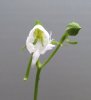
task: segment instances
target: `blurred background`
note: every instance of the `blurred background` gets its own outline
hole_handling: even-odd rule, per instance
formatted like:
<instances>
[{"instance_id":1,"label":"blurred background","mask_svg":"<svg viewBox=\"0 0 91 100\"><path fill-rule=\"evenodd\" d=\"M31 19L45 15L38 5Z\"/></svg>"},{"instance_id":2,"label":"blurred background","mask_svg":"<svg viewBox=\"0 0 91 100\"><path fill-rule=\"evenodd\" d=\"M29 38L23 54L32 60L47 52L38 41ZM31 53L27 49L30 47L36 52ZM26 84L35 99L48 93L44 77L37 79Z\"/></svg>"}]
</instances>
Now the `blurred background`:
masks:
<instances>
[{"instance_id":1,"label":"blurred background","mask_svg":"<svg viewBox=\"0 0 91 100\"><path fill-rule=\"evenodd\" d=\"M56 39L58 41L64 32L66 25L70 22L74 21L78 22L81 26L82 28L78 36L74 37L79 42L78 44L74 46L72 45L68 45L64 44L64 47L58 51L56 55L46 67L42 70L39 91L39 95L38 100L91 100L91 46L91 21L90 23L91 17L91 1L89 0L0 0L0 99L3 100L33 100L33 95L34 83L36 68L32 68L31 71L30 77L28 81L24 82L23 79L26 69L28 60L30 56L30 55L27 50L23 51L21 49L25 44L26 39L30 30L33 26L36 19L40 20L43 24L47 31L52 31L53 33L52 37ZM46 58L50 52L49 52L42 56L41 57L42 59L46 59Z\"/></svg>"}]
</instances>

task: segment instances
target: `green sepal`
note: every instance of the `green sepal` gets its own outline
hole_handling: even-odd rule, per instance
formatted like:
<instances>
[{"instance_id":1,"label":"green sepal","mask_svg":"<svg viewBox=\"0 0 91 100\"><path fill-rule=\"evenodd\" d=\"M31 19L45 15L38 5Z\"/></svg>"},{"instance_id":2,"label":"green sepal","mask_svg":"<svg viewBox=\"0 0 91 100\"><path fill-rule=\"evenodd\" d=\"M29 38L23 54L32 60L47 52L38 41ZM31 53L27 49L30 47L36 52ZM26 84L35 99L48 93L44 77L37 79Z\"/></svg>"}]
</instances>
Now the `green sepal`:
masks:
<instances>
[{"instance_id":1,"label":"green sepal","mask_svg":"<svg viewBox=\"0 0 91 100\"><path fill-rule=\"evenodd\" d=\"M71 36L76 36L81 28L79 24L75 22L72 22L68 24L66 29L66 33L70 34L68 35Z\"/></svg>"},{"instance_id":2,"label":"green sepal","mask_svg":"<svg viewBox=\"0 0 91 100\"><path fill-rule=\"evenodd\" d=\"M25 81L28 80L30 72L32 61L32 55L29 60L26 72L23 80Z\"/></svg>"}]
</instances>

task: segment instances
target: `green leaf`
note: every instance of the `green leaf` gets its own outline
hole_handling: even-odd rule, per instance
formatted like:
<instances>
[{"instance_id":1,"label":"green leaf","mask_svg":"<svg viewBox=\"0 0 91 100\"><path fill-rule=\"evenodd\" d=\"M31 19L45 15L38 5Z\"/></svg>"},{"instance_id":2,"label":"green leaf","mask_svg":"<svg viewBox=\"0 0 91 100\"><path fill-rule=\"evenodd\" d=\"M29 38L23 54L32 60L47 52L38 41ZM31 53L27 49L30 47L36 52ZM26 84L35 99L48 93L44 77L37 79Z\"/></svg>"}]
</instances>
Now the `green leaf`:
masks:
<instances>
[{"instance_id":1,"label":"green leaf","mask_svg":"<svg viewBox=\"0 0 91 100\"><path fill-rule=\"evenodd\" d=\"M66 30L66 34L67 32L69 36L76 36L81 28L79 24L75 22L72 22L68 24Z\"/></svg>"},{"instance_id":2,"label":"green leaf","mask_svg":"<svg viewBox=\"0 0 91 100\"><path fill-rule=\"evenodd\" d=\"M68 39L66 39L66 42L70 44L73 44L74 45L79 43L77 41L73 41Z\"/></svg>"},{"instance_id":3,"label":"green leaf","mask_svg":"<svg viewBox=\"0 0 91 100\"><path fill-rule=\"evenodd\" d=\"M23 80L25 81L28 80L30 72L32 61L32 55L29 60L27 68L26 73Z\"/></svg>"}]
</instances>

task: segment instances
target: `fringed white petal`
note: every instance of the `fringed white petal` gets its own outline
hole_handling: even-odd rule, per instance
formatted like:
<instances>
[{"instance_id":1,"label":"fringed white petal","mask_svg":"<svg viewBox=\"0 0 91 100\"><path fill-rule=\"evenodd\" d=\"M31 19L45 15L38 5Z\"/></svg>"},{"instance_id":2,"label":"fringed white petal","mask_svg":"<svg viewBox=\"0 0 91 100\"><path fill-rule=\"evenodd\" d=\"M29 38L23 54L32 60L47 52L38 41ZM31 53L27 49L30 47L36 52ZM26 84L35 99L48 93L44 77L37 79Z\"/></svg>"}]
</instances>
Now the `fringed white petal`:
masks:
<instances>
[{"instance_id":1,"label":"fringed white petal","mask_svg":"<svg viewBox=\"0 0 91 100\"><path fill-rule=\"evenodd\" d=\"M54 39L51 38L52 34L52 30L49 35L49 43L51 43Z\"/></svg>"},{"instance_id":2,"label":"fringed white petal","mask_svg":"<svg viewBox=\"0 0 91 100\"><path fill-rule=\"evenodd\" d=\"M49 37L49 41L50 39L51 41L52 31L50 31Z\"/></svg>"},{"instance_id":3,"label":"fringed white petal","mask_svg":"<svg viewBox=\"0 0 91 100\"><path fill-rule=\"evenodd\" d=\"M41 54L47 53L45 52L54 48L52 47L55 47L55 45L49 44L44 48L45 49L41 51Z\"/></svg>"},{"instance_id":4,"label":"fringed white petal","mask_svg":"<svg viewBox=\"0 0 91 100\"><path fill-rule=\"evenodd\" d=\"M32 65L33 67L36 63L40 55L39 51L37 49L37 51L33 53L32 61Z\"/></svg>"}]
</instances>

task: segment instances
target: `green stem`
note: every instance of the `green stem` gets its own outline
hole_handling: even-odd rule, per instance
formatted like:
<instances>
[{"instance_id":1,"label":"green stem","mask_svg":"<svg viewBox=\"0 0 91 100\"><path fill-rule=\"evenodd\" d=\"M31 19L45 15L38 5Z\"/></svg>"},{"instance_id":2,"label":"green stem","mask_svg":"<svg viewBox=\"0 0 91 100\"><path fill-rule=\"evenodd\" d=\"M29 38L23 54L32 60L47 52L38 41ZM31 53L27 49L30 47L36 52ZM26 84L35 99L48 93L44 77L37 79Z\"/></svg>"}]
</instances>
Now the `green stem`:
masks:
<instances>
[{"instance_id":1,"label":"green stem","mask_svg":"<svg viewBox=\"0 0 91 100\"><path fill-rule=\"evenodd\" d=\"M32 55L29 60L27 68L26 73L24 77L24 80L28 80L30 72L32 60Z\"/></svg>"},{"instance_id":2,"label":"green stem","mask_svg":"<svg viewBox=\"0 0 91 100\"><path fill-rule=\"evenodd\" d=\"M38 89L40 76L41 68L37 67L36 77L35 82L34 95L34 100L37 100L38 93Z\"/></svg>"},{"instance_id":3,"label":"green stem","mask_svg":"<svg viewBox=\"0 0 91 100\"><path fill-rule=\"evenodd\" d=\"M67 32L66 34L65 32L62 37L59 41L59 43L55 49L50 55L46 61L41 65L41 68L43 68L54 56L59 49L61 45L62 46L63 43L68 36Z\"/></svg>"}]
</instances>

